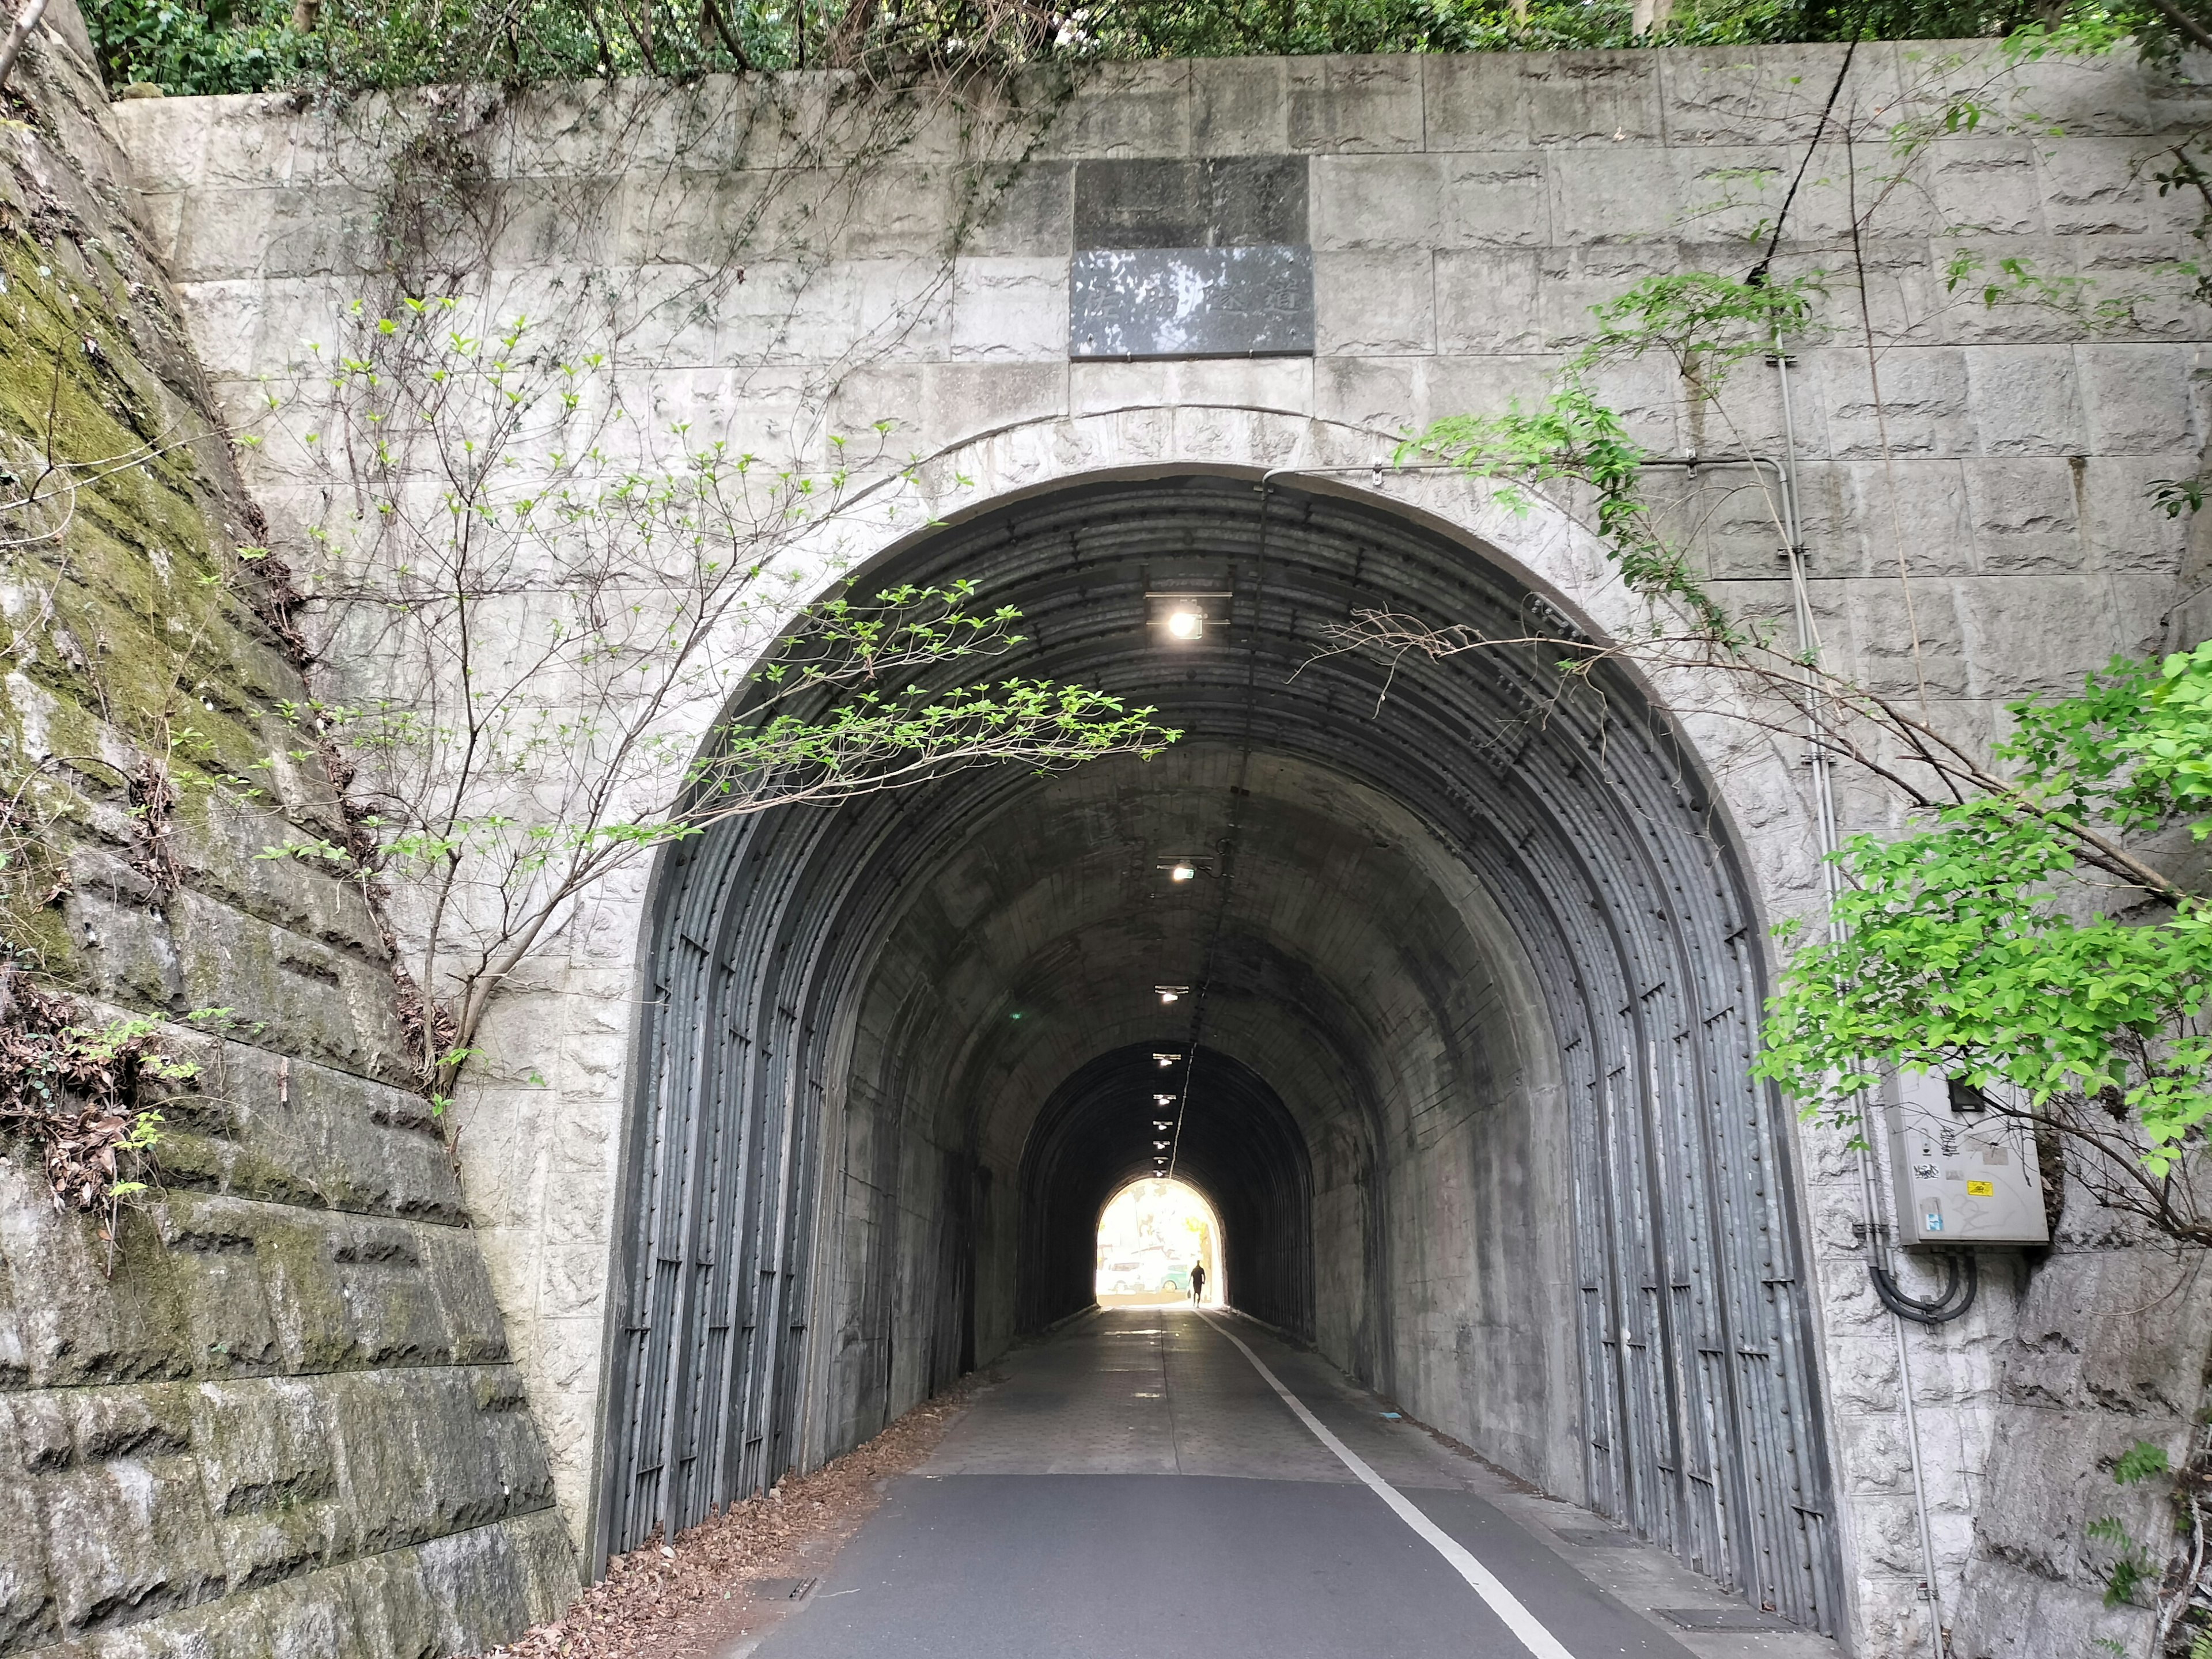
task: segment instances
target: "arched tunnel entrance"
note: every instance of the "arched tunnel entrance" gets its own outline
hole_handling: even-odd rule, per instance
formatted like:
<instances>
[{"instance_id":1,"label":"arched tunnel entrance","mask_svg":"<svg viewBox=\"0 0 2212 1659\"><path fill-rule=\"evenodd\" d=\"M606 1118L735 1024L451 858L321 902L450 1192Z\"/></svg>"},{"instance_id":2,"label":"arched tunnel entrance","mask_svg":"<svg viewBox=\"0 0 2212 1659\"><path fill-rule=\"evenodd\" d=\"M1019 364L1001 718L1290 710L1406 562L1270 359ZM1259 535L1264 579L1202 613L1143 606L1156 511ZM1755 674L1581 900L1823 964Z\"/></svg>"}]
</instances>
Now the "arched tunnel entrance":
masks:
<instances>
[{"instance_id":1,"label":"arched tunnel entrance","mask_svg":"<svg viewBox=\"0 0 2212 1659\"><path fill-rule=\"evenodd\" d=\"M1310 1153L1296 1120L1260 1073L1211 1046L1159 1048L1140 1042L1100 1055L1071 1074L1044 1103L1026 1139L1018 1199L1020 1232L1015 1262L1017 1329L1033 1332L1091 1304L1096 1226L1105 1201L1133 1179L1151 1174L1163 1135L1175 1154L1175 1174L1200 1188L1221 1220L1226 1283L1235 1286L1231 1305L1289 1332L1309 1339L1313 1333L1312 1176Z\"/></svg>"},{"instance_id":2,"label":"arched tunnel entrance","mask_svg":"<svg viewBox=\"0 0 2212 1659\"><path fill-rule=\"evenodd\" d=\"M1837 1620L1836 1554L1784 1111L1747 1073L1762 974L1747 885L1692 759L1634 682L1607 669L1566 696L1547 652L1495 649L1431 664L1324 654L1326 626L1369 608L1474 625L1503 640L1573 626L1493 555L1374 501L1237 476L1103 478L1003 504L921 538L866 574L869 585L967 579L1023 612L1029 641L1007 671L1081 680L1158 708L1188 736L1157 759L1101 761L1059 776L973 772L912 791L740 821L672 848L657 876L643 1084L631 1127L599 1536L618 1550L860 1438L1016 1338L1087 1304L1098 1204L1154 1158L1161 1054L1186 1057L1171 1154L1221 1208L1230 1297L1514 1473L1617 1518L1724 1583L1813 1626ZM1206 614L1200 638L1175 638L1162 606L1193 598Z\"/></svg>"},{"instance_id":3,"label":"arched tunnel entrance","mask_svg":"<svg viewBox=\"0 0 2212 1659\"><path fill-rule=\"evenodd\" d=\"M1219 1247L1223 1231L1218 1212L1200 1188L1182 1177L1147 1173L1128 1182L1101 1208L1096 1235L1097 1267L1093 1279L1097 1308L1188 1304L1194 1308L1224 1305L1224 1279Z\"/></svg>"}]
</instances>

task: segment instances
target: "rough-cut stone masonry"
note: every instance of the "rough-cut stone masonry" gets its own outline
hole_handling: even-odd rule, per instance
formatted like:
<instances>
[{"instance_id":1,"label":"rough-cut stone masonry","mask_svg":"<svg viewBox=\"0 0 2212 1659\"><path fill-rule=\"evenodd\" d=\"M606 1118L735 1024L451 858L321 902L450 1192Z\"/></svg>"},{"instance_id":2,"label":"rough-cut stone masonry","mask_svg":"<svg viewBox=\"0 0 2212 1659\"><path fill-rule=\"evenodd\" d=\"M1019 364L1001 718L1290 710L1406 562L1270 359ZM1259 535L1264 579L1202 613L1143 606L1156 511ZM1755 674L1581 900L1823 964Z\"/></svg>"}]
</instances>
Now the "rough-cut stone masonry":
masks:
<instances>
[{"instance_id":1,"label":"rough-cut stone masonry","mask_svg":"<svg viewBox=\"0 0 2212 1659\"><path fill-rule=\"evenodd\" d=\"M41 757L52 757L33 790L54 902L16 915L9 943L80 998L91 1023L128 1012L171 1019L162 1040L200 1074L169 1100L151 1190L124 1214L112 1276L94 1218L56 1212L34 1146L0 1144L0 1650L104 1656L434 1653L471 1650L557 1607L576 1579L543 1446L453 1170L424 1102L410 1090L387 953L359 890L309 865L256 859L272 842L342 833L329 778L310 735L279 707L304 695L300 672L252 603L264 580L232 550L262 540L163 270L132 220L129 177L73 7L61 4L21 64L0 160L0 497L34 475L54 408L55 453L79 464L182 439L154 464L81 489L63 542L9 549L0 567L0 605L14 641L0 697L0 775L12 793ZM137 860L121 780L175 738L177 891L161 891ZM252 803L207 786L228 772L267 792ZM231 1018L184 1025L187 1012L220 1007Z\"/></svg>"},{"instance_id":2,"label":"rough-cut stone masonry","mask_svg":"<svg viewBox=\"0 0 2212 1659\"><path fill-rule=\"evenodd\" d=\"M303 112L284 99L146 101L117 111L145 226L222 405L243 422L355 297L442 270L492 313L582 318L585 291L611 296L634 394L741 447L820 453L822 414L853 428L887 416L933 465L862 556L923 520L1110 468L1368 465L1404 427L1523 392L1587 328L1587 307L1656 270L1744 267L1838 70L1839 48L1152 64L1085 80L967 234L975 127L945 111L858 178L810 171L796 130L839 121L818 81L601 89ZM2134 169L2165 131L2204 114L2203 91L2113 66L2040 65L2019 107L2063 122L2063 139L2028 136L1998 118L1932 143L1898 185L1888 126L1990 75L1988 61L1887 45L1862 48L1839 106L1859 143L1821 146L1781 252L1785 268L1838 267L1849 204L1888 191L1864 240L1881 396L1849 323L1798 352L1796 412L1816 608L1833 663L1889 690L1916 685L1962 731L1992 731L2005 697L2064 689L2111 653L2181 641L2185 527L2145 511L2144 485L2195 468L2204 441L2200 309L2165 297L2115 336L2034 306L1987 309L1942 278L1956 249L2128 289L2187 250L2181 217ZM568 1525L587 1538L600 1443L609 1270L644 933L642 884L605 896L560 963L513 995L471 1114L486 1128L465 1173L491 1278L477 1280L455 1198L425 1137L360 1123L391 1095L389 1018L366 920L335 887L229 858L212 832L193 843L204 930L99 913L117 939L77 970L118 1002L234 1002L293 1040L295 1115L331 1113L328 1158L293 1150L263 1080L231 1114L248 1197L170 1194L146 1220L179 1242L156 1279L149 1244L94 1302L179 1335L88 1344L117 1357L68 1382L235 1374L241 1346L269 1373L411 1361L429 1378L485 1377L485 1411L516 1398L489 1298L513 1328ZM2153 1501L2116 1493L2104 1468L2136 1437L2179 1449L2201 1399L2212 1303L2163 1257L2112 1236L2076 1194L2051 1254L1993 1279L1969 1321L1909 1338L1945 1598L1965 1654L2070 1655L2095 1633L2141 1640L2141 1615L2103 1608L2084 1525L2111 1511L2149 1531ZM1316 341L1310 359L1071 363L1067 292L1079 167L1247 155L1305 157ZM1907 1651L1919 1575L1893 1328L1865 1287L1851 1160L1832 1136L1802 1136L1827 1409L1859 1651ZM412 1548L426 1586L511 1548L465 1595L530 1600L560 1572L535 1462L501 1497L531 1515L493 1527L486 1486L439 1504L436 1528L405 1519L396 1464L323 1514L342 1538L486 1540ZM1773 917L1804 914L1818 894L1801 771L1791 755L1692 717ZM1599 559L1553 519L1515 520L1470 486L1376 477L1374 491L1475 534L1602 627L1636 620ZM1689 417L1667 371L1650 364L1609 386L1658 454L1780 447L1771 372L1744 370L1723 431ZM854 1306L929 1307L927 1245L817 1262L812 1330L848 1333ZM1701 539L1714 582L1744 609L1781 610L1771 533L1749 505L1723 507ZM118 1558L198 1595L227 1525L147 1504L153 1540ZM390 212L407 140L440 122L473 161L437 214ZM246 735L281 674L265 642L222 671L220 732L244 757L291 740ZM316 516L302 455L274 442L250 465L281 538ZM200 1451L194 1502L224 1517L289 1479L274 1440L260 1440L264 1470L228 1486ZM244 1319L252 1297L161 1291L265 1263L266 1326L187 1331L187 1311ZM32 1570L63 1620L114 1603L75 1563ZM343 1493L380 1442L349 1426L302 1487ZM287 1207L332 1162L349 1171L349 1218ZM345 1579L352 1545L276 1543L254 1547ZM386 1186L337 1142L339 1122L406 1164ZM343 1227L377 1228L415 1254L341 1261ZM925 1382L906 1370L867 1384L893 1413ZM108 153L83 117L63 141L84 166ZM222 1420L212 1382L174 1423ZM1846 799L1854 824L1886 821L1882 799ZM820 1352L809 1398L830 1395L835 1356ZM27 1205L9 1227L67 1232ZM255 1595L303 1607L297 1577ZM901 1330L900 1353L928 1353L933 1334Z\"/></svg>"}]
</instances>

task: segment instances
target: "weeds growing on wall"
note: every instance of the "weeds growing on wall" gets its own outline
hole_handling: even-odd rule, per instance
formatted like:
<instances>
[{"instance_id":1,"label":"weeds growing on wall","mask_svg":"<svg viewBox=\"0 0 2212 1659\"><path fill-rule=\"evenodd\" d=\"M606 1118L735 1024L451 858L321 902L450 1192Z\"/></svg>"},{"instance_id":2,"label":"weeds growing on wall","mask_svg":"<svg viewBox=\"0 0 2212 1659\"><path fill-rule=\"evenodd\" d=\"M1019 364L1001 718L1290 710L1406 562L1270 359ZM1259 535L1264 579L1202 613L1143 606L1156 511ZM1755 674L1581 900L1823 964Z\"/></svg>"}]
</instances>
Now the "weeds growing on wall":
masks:
<instances>
[{"instance_id":1,"label":"weeds growing on wall","mask_svg":"<svg viewBox=\"0 0 2212 1659\"><path fill-rule=\"evenodd\" d=\"M350 494L345 514L316 527L319 597L345 659L379 664L387 695L365 704L317 703L297 711L359 767L352 790L369 849L295 838L263 856L314 859L384 882L420 1007L416 1024L425 1086L441 1108L471 1060L496 992L569 927L592 891L669 844L775 806L829 805L989 764L1054 769L1115 753L1147 754L1179 735L1109 694L1079 684L989 674L988 661L1022 641L1019 616L963 584L808 595L836 565L839 526L910 478L881 464L885 430L830 438L831 464L818 472L775 465L677 424L646 430L604 357L566 357L520 320L489 339L459 331L459 301L406 301L390 316L358 308L323 389L325 423L294 434Z\"/></svg>"},{"instance_id":2,"label":"weeds growing on wall","mask_svg":"<svg viewBox=\"0 0 2212 1659\"><path fill-rule=\"evenodd\" d=\"M255 781L229 767L258 750L264 731L235 653L260 654L239 600L282 623L285 585L229 558L212 526L220 509L193 451L210 439L204 423L167 397L138 356L132 326L159 304L75 210L52 164L46 111L35 124L0 121L0 669L9 686L0 708L0 1137L34 1150L57 1208L90 1218L114 1267L119 1212L143 1196L161 1149L164 1097L198 1079L163 1032L213 1017L138 1004L144 979L100 970L101 953L127 951L126 930L163 930L190 945L175 900L205 842L187 840L186 828L246 807L264 818Z\"/></svg>"},{"instance_id":3,"label":"weeds growing on wall","mask_svg":"<svg viewBox=\"0 0 2212 1659\"><path fill-rule=\"evenodd\" d=\"M90 1024L73 1000L40 988L14 960L0 957L0 1131L27 1139L39 1148L52 1202L58 1210L95 1213L112 1271L120 1206L146 1188L142 1177L161 1133L161 1115L141 1100L146 1084L187 1085L198 1069L166 1054L158 1036L162 1021L140 1018Z\"/></svg>"}]
</instances>

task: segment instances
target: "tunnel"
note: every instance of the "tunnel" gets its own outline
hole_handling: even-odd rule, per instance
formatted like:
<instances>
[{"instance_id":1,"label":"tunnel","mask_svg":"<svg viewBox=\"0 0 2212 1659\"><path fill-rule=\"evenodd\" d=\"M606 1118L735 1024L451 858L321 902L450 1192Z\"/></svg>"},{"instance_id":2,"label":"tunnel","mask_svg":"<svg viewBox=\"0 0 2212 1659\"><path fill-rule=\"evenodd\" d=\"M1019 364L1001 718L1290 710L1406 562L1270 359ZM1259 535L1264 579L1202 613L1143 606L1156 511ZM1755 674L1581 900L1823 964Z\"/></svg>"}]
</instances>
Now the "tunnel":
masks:
<instances>
[{"instance_id":1,"label":"tunnel","mask_svg":"<svg viewBox=\"0 0 2212 1659\"><path fill-rule=\"evenodd\" d=\"M1261 1075L1228 1054L1203 1043L1194 1050L1139 1043L1102 1054L1077 1069L1044 1103L1025 1139L1017 1208L1022 1231L1015 1255L1017 1329L1039 1331L1092 1304L1097 1223L1108 1201L1132 1181L1151 1177L1158 1169L1198 1188L1221 1223L1225 1283L1240 1287L1231 1304L1280 1329L1310 1339L1313 1327L1310 1156L1296 1120Z\"/></svg>"},{"instance_id":2,"label":"tunnel","mask_svg":"<svg viewBox=\"0 0 2212 1659\"><path fill-rule=\"evenodd\" d=\"M963 579L1022 612L1023 644L991 671L1078 680L1150 707L1185 736L1151 760L1123 756L1046 775L1006 766L847 802L731 820L665 849L654 874L641 1085L629 1127L597 1535L604 1553L690 1523L793 1465L843 1450L1017 1341L1087 1308L1099 1208L1129 1179L1174 1165L1220 1216L1227 1299L1516 1476L1614 1518L1735 1591L1817 1628L1838 1621L1838 1555L1786 1109L1748 1073L1765 969L1759 921L1732 831L1676 725L1624 668L1563 677L1556 647L1502 645L1437 661L1332 651L1330 628L1365 610L1468 625L1500 641L1587 629L1495 549L1370 495L1308 479L1179 471L1093 478L994 503L915 537L860 574L860 589ZM1175 638L1163 616L1195 605L1199 637Z\"/></svg>"}]
</instances>

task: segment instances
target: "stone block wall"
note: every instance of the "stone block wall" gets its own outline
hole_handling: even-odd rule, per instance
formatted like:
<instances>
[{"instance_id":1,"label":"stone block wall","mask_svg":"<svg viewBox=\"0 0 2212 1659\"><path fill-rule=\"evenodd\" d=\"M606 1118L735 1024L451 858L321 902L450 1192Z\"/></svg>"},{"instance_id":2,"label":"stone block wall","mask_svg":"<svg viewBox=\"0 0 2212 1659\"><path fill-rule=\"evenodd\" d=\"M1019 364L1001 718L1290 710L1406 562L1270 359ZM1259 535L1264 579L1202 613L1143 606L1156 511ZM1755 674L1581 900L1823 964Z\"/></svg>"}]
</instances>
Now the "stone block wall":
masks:
<instances>
[{"instance_id":1,"label":"stone block wall","mask_svg":"<svg viewBox=\"0 0 2212 1659\"><path fill-rule=\"evenodd\" d=\"M473 1651L557 1610L577 1582L544 1449L440 1127L412 1086L387 947L360 888L318 865L258 856L288 839L343 837L341 817L266 567L234 552L264 540L165 275L140 229L106 100L66 0L21 60L0 131L0 503L70 480L37 514L0 512L0 782L14 801L7 936L11 968L71 996L85 1024L150 1016L163 1048L197 1075L157 1090L164 1130L109 1249L95 1215L57 1208L34 1142L0 1138L0 1651L110 1656L425 1655ZM128 790L149 761L165 766L179 797L165 823ZM157 836L176 865L173 885L147 850Z\"/></svg>"},{"instance_id":2,"label":"stone block wall","mask_svg":"<svg viewBox=\"0 0 2212 1659\"><path fill-rule=\"evenodd\" d=\"M146 101L118 111L148 227L222 404L241 422L341 328L345 304L439 275L488 319L525 312L605 338L624 397L639 409L802 466L824 463L830 434L888 418L919 456L918 509L839 549L860 559L921 524L1016 491L1115 467L1372 468L1371 488L1478 535L1592 615L1628 616L1601 565L1547 520L1520 526L1453 485L1383 477L1398 434L1440 415L1501 409L1590 335L1589 307L1656 274L1748 269L1817 132L1777 269L1829 271L1833 304L1791 367L1814 608L1831 665L1879 690L1924 697L1938 719L1978 742L2002 731L2007 698L2067 690L2106 659L2185 640L2188 527L2148 508L2146 485L2195 470L2207 440L2202 349L2212 320L2159 272L2191 251L2182 210L2137 167L2168 132L2205 118L2204 87L2112 64L2039 65L2015 82L1972 46L1879 44L1856 51L1831 127L1820 114L1844 65L1842 47L1146 64L1102 70L996 125L927 107L865 169L824 160L868 112L817 79L550 89L518 100L445 94L306 112L285 99ZM2088 1522L2150 1500L2114 1493L2108 1461L2137 1437L2181 1450L2202 1403L2204 1300L2075 1194L2054 1249L1992 1279L1968 1321L1899 1339L1866 1285L1854 1160L1838 1138L1808 1127L1800 1147L1857 1650L1899 1655L1924 1645L1922 1567L1901 1395L1916 1397L1941 1594L1961 1654L2057 1654L2145 1634L2140 1611L2106 1608ZM556 1486L580 1534L593 1502L605 1304L645 895L638 881L598 896L567 950L516 987L473 1111L499 1130L466 1172L496 1288L552 1441ZM1155 362L1069 362L1068 285L1079 171L1086 161L1304 157L1317 337L1310 357ZM1806 805L1720 720L1691 717L1774 918L1809 914L1820 891ZM1647 359L1605 381L1640 442L1675 460L1783 446L1775 372L1747 363L1719 411L1692 406L1668 366ZM1707 580L1743 614L1787 616L1773 529L1755 495L1698 481L1685 492ZM1988 304L1954 261L1994 274L2007 258L2138 302L2126 327L2101 330L2062 305ZM280 422L248 469L282 536L321 511L305 453ZM435 222L396 211L424 133L472 157L461 210ZM1993 113L1899 160L1896 133L1963 94L1994 100ZM1894 804L1869 788L1845 789L1851 826L1893 823Z\"/></svg>"}]
</instances>

